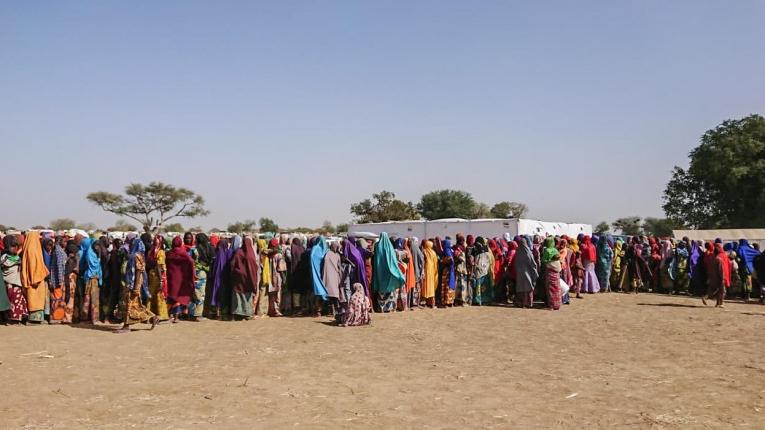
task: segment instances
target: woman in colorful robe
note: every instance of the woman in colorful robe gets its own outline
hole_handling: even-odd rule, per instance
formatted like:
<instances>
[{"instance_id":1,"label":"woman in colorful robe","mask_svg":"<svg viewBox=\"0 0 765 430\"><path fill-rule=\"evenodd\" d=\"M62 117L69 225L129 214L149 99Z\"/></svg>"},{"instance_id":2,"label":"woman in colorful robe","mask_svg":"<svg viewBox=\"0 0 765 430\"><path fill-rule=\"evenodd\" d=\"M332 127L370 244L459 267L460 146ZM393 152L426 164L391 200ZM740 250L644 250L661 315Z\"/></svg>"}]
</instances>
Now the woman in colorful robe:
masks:
<instances>
[{"instance_id":1,"label":"woman in colorful robe","mask_svg":"<svg viewBox=\"0 0 765 430\"><path fill-rule=\"evenodd\" d=\"M456 282L454 255L450 238L447 237L443 242L442 256L440 262L441 273L440 276L440 290L441 294L440 301L442 307L450 307L453 305L455 296Z\"/></svg>"},{"instance_id":2,"label":"woman in colorful robe","mask_svg":"<svg viewBox=\"0 0 765 430\"><path fill-rule=\"evenodd\" d=\"M545 270L545 279L544 283L548 308L551 310L559 310L561 306L561 301L560 274L561 269L559 252L555 246L555 242L553 237L547 237L544 242L541 254L541 261Z\"/></svg>"},{"instance_id":3,"label":"woman in colorful robe","mask_svg":"<svg viewBox=\"0 0 765 430\"><path fill-rule=\"evenodd\" d=\"M51 290L50 295L50 319L51 323L60 323L64 321L66 314L66 307L65 296L67 281L65 274L67 256L64 248L66 245L64 236L60 236L56 238L54 248L51 254L50 285Z\"/></svg>"},{"instance_id":4,"label":"woman in colorful robe","mask_svg":"<svg viewBox=\"0 0 765 430\"><path fill-rule=\"evenodd\" d=\"M340 252L340 242L332 242L324 257L322 267L322 280L327 293L327 297L331 310L333 316L339 313L339 305L340 289L342 278L342 270L341 266L342 258Z\"/></svg>"},{"instance_id":5,"label":"woman in colorful robe","mask_svg":"<svg viewBox=\"0 0 765 430\"><path fill-rule=\"evenodd\" d=\"M473 252L474 258L472 279L474 280L473 291L473 303L480 306L486 304L490 304L493 300L493 294L492 281L494 266L492 259L492 255L483 237L478 237L475 241Z\"/></svg>"},{"instance_id":6,"label":"woman in colorful robe","mask_svg":"<svg viewBox=\"0 0 765 430\"><path fill-rule=\"evenodd\" d=\"M17 236L10 234L3 237L4 250L0 258L0 264L10 307L8 311L8 320L13 324L17 324L27 319L28 314L28 308L27 301L21 281L21 258L19 255L21 248Z\"/></svg>"},{"instance_id":7,"label":"woman in colorful robe","mask_svg":"<svg viewBox=\"0 0 765 430\"><path fill-rule=\"evenodd\" d=\"M387 233L383 232L374 247L373 262L373 288L377 296L377 302L382 312L391 312L395 311L397 302L395 298L395 291L403 286L405 282L405 278L399 268L395 251Z\"/></svg>"},{"instance_id":8,"label":"woman in colorful robe","mask_svg":"<svg viewBox=\"0 0 765 430\"><path fill-rule=\"evenodd\" d=\"M688 272L689 260L689 252L685 241L679 241L672 258L669 272L673 280L672 294L677 294L680 292L688 293L690 276Z\"/></svg>"},{"instance_id":9,"label":"woman in colorful robe","mask_svg":"<svg viewBox=\"0 0 765 430\"><path fill-rule=\"evenodd\" d=\"M596 293L600 291L600 287L597 276L595 272L595 265L597 258L596 246L592 244L590 236L585 235L581 246L582 262L584 269L584 276L582 284L583 292L590 294Z\"/></svg>"},{"instance_id":10,"label":"woman in colorful robe","mask_svg":"<svg viewBox=\"0 0 765 430\"><path fill-rule=\"evenodd\" d=\"M436 287L438 283L438 257L433 248L434 245L432 241L426 240L423 245L423 256L424 265L421 295L421 299L424 301L426 306L435 309L436 305L435 300Z\"/></svg>"},{"instance_id":11,"label":"woman in colorful robe","mask_svg":"<svg viewBox=\"0 0 765 430\"><path fill-rule=\"evenodd\" d=\"M80 296L79 309L79 316L80 322L89 322L93 324L99 323L99 308L100 290L103 276L101 263L95 248L95 241L91 238L84 238L80 243L80 253L81 253L79 273L84 285Z\"/></svg>"},{"instance_id":12,"label":"woman in colorful robe","mask_svg":"<svg viewBox=\"0 0 765 430\"><path fill-rule=\"evenodd\" d=\"M358 326L371 324L371 312L368 299L365 294L363 285L357 282L352 285L353 293L349 300L347 312L341 325L344 326Z\"/></svg>"},{"instance_id":13,"label":"woman in colorful robe","mask_svg":"<svg viewBox=\"0 0 765 430\"><path fill-rule=\"evenodd\" d=\"M533 299L534 289L539 276L535 259L529 244L524 238L519 238L519 247L515 257L516 279L516 292L515 299L517 307L531 308L533 305Z\"/></svg>"},{"instance_id":14,"label":"woman in colorful robe","mask_svg":"<svg viewBox=\"0 0 765 430\"><path fill-rule=\"evenodd\" d=\"M625 251L623 247L623 243L621 239L617 239L614 244L612 265L609 286L614 290L623 291L624 287L623 283L625 271L624 268L624 261Z\"/></svg>"},{"instance_id":15,"label":"woman in colorful robe","mask_svg":"<svg viewBox=\"0 0 765 430\"><path fill-rule=\"evenodd\" d=\"M223 238L218 241L216 248L216 255L212 272L211 308L208 314L211 318L220 319L227 319L230 315L231 292L230 275L230 260L234 253L230 250L229 241Z\"/></svg>"},{"instance_id":16,"label":"woman in colorful robe","mask_svg":"<svg viewBox=\"0 0 765 430\"><path fill-rule=\"evenodd\" d=\"M420 240L416 237L412 237L408 242L408 247L412 256L411 265L414 272L415 282L409 293L409 297L410 309L420 309L420 300L424 275L424 255L420 245Z\"/></svg>"},{"instance_id":17,"label":"woman in colorful robe","mask_svg":"<svg viewBox=\"0 0 765 430\"><path fill-rule=\"evenodd\" d=\"M169 319L169 315L167 305L167 291L166 258L164 247L164 239L159 235L154 237L151 248L146 259L146 269L148 277L148 285L151 296L149 303L151 311L158 316L160 321L165 321Z\"/></svg>"},{"instance_id":18,"label":"woman in colorful robe","mask_svg":"<svg viewBox=\"0 0 765 430\"><path fill-rule=\"evenodd\" d=\"M151 329L154 329L159 320L157 316L144 306L142 299L142 291L148 290L148 279L146 271L145 258L145 244L143 240L134 240L131 248L125 275L125 282L123 290L123 297L120 303L123 307L120 312L123 317L123 326L119 329L115 330L115 333L129 333L131 324L151 322Z\"/></svg>"},{"instance_id":19,"label":"woman in colorful robe","mask_svg":"<svg viewBox=\"0 0 765 430\"><path fill-rule=\"evenodd\" d=\"M610 278L614 253L610 246L606 237L601 237L597 244L596 251L597 264L595 270L601 291L606 292L610 292Z\"/></svg>"},{"instance_id":20,"label":"woman in colorful robe","mask_svg":"<svg viewBox=\"0 0 765 430\"><path fill-rule=\"evenodd\" d=\"M322 264L324 257L328 251L326 240L324 236L315 237L309 252L310 258L310 275L312 290L312 301L313 311L312 313L314 317L320 317L323 307L323 305L327 298L327 292L322 279Z\"/></svg>"},{"instance_id":21,"label":"woman in colorful robe","mask_svg":"<svg viewBox=\"0 0 765 430\"><path fill-rule=\"evenodd\" d=\"M583 267L581 252L578 239L572 238L569 241L569 247L571 251L569 255L569 265L572 275L572 282L569 289L575 293L575 297L581 299L582 286L584 277L584 265Z\"/></svg>"},{"instance_id":22,"label":"woman in colorful robe","mask_svg":"<svg viewBox=\"0 0 765 430\"><path fill-rule=\"evenodd\" d=\"M45 310L48 305L48 298L49 294L46 279L49 273L45 263L42 250L40 233L37 231L30 231L25 239L22 246L21 257L21 283L26 295L28 310L28 321L36 323L41 323L45 318ZM95 321L97 321L98 313L96 309L96 317Z\"/></svg>"},{"instance_id":23,"label":"woman in colorful robe","mask_svg":"<svg viewBox=\"0 0 765 430\"><path fill-rule=\"evenodd\" d=\"M166 253L166 267L168 291L167 297L168 309L171 322L177 323L181 314L185 312L191 300L195 287L195 273L194 262L183 245L183 241L180 236L175 236L172 240L171 250Z\"/></svg>"},{"instance_id":24,"label":"woman in colorful robe","mask_svg":"<svg viewBox=\"0 0 765 430\"><path fill-rule=\"evenodd\" d=\"M253 315L253 297L256 293L259 287L260 280L259 276L260 266L258 255L253 245L253 240L249 237L245 237L241 248L233 256L231 262L231 274L232 296L231 312L234 320L249 320Z\"/></svg>"}]
</instances>

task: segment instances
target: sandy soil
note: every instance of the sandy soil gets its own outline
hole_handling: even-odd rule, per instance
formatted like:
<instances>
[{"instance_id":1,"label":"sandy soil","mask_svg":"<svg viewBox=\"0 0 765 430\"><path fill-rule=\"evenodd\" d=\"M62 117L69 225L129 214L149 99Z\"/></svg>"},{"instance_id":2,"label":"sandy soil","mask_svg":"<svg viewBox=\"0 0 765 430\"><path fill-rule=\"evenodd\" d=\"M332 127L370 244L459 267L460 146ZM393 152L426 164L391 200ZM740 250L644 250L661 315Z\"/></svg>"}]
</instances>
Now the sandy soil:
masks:
<instances>
[{"instance_id":1,"label":"sandy soil","mask_svg":"<svg viewBox=\"0 0 765 430\"><path fill-rule=\"evenodd\" d=\"M724 310L703 307L698 299L647 295L606 294L588 297L556 312L495 307L430 310L375 316L372 327L342 328L329 325L329 319L286 318L236 322L208 321L159 326L154 332L138 330L120 336L101 329L62 326L0 327L0 380L3 399L0 403L0 428L94 428L105 429L140 428L173 429L208 428L330 428L733 428L765 428L765 305L729 304Z\"/></svg>"}]
</instances>

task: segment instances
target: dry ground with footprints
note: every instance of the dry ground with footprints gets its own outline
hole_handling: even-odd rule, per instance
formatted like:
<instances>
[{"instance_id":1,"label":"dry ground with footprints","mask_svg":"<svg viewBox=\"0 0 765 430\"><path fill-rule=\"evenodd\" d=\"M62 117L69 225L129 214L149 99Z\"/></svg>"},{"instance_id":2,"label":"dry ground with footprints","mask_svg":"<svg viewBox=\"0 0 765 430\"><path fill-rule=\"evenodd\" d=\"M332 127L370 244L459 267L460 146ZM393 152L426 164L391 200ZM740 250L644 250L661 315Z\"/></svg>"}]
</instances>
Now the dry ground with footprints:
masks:
<instances>
[{"instance_id":1,"label":"dry ground with footprints","mask_svg":"<svg viewBox=\"0 0 765 430\"><path fill-rule=\"evenodd\" d=\"M704 307L699 299L646 294L630 295L616 293L586 296L557 312L497 307L421 310L399 314L374 314L372 327L340 328L330 324L330 318L274 318L240 322L203 321L198 323L162 324L150 333L140 325L130 334L112 335L110 326L93 327L77 326L0 327L0 376L3 400L0 404L0 429L56 429L337 428L679 428L765 428L765 305L730 303L723 309Z\"/></svg>"}]
</instances>

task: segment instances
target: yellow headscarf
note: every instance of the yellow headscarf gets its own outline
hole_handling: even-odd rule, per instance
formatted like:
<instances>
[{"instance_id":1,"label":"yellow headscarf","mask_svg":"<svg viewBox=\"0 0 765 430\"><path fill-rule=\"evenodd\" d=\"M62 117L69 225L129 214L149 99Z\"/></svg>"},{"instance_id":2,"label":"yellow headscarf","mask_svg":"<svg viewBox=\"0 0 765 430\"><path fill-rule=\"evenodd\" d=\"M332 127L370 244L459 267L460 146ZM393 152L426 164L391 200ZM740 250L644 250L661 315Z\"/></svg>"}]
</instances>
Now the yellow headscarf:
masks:
<instances>
[{"instance_id":1,"label":"yellow headscarf","mask_svg":"<svg viewBox=\"0 0 765 430\"><path fill-rule=\"evenodd\" d=\"M265 252L267 244L265 239L258 239L257 243L261 261L261 283L266 285L271 283L270 259Z\"/></svg>"},{"instance_id":2,"label":"yellow headscarf","mask_svg":"<svg viewBox=\"0 0 765 430\"><path fill-rule=\"evenodd\" d=\"M579 246L578 241L576 238L573 238L569 239L569 247L574 253L579 252Z\"/></svg>"}]
</instances>

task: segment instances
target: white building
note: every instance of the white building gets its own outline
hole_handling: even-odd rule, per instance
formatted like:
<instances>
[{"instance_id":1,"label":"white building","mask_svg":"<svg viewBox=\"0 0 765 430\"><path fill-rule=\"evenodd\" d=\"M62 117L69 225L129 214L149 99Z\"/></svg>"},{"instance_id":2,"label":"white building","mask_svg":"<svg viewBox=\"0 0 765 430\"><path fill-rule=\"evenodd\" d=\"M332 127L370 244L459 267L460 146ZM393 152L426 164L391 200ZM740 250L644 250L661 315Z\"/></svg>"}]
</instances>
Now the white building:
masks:
<instances>
[{"instance_id":1,"label":"white building","mask_svg":"<svg viewBox=\"0 0 765 430\"><path fill-rule=\"evenodd\" d=\"M511 236L522 235L567 235L574 238L579 234L592 235L592 226L588 224L579 224L556 222L548 222L526 219L478 219L470 220L454 218L453 219L397 221L379 223L353 224L349 226L348 236L376 236L385 231L390 236L428 238L449 236L454 238L458 232L466 235L481 236L489 238L500 237L509 232Z\"/></svg>"}]
</instances>

